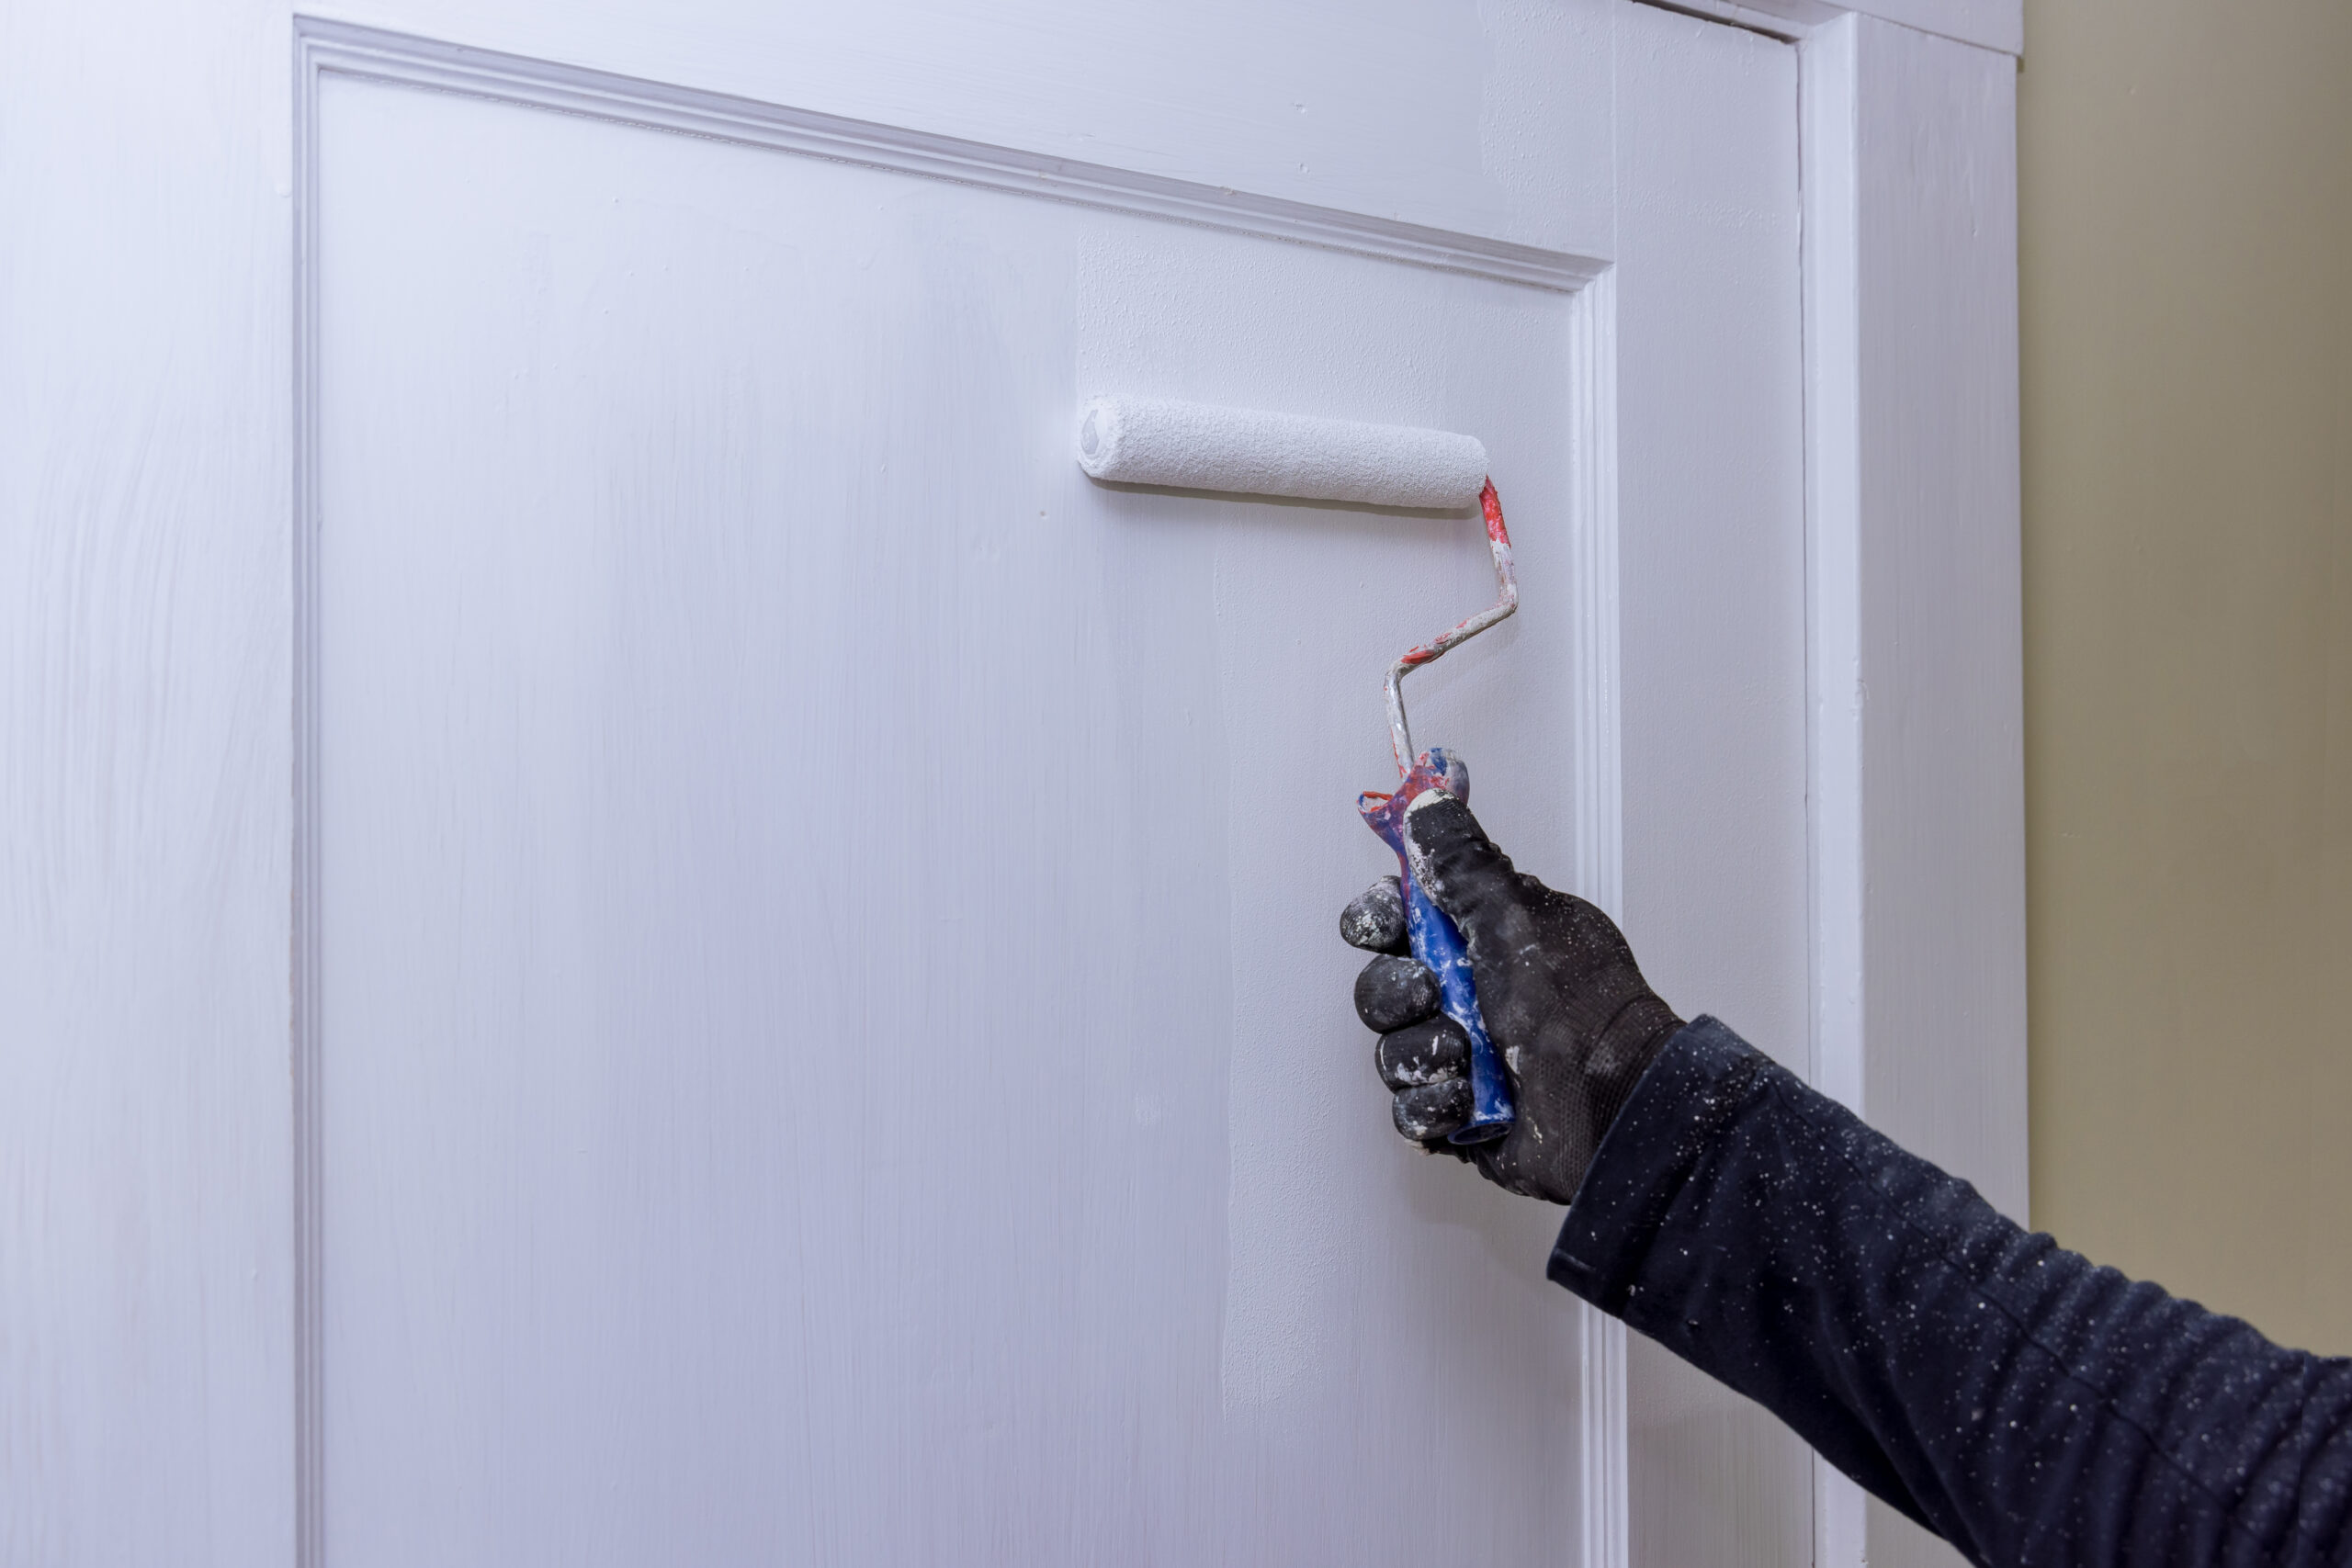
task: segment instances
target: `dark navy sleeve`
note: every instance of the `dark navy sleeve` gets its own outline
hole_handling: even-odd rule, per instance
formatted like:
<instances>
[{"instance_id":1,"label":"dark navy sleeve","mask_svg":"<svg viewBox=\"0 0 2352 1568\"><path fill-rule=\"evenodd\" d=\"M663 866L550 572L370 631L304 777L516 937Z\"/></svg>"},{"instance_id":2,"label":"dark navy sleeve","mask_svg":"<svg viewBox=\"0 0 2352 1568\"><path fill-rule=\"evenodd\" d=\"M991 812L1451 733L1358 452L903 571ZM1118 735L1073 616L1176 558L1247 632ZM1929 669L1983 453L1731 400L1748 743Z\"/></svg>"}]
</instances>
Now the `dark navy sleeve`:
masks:
<instances>
[{"instance_id":1,"label":"dark navy sleeve","mask_svg":"<svg viewBox=\"0 0 2352 1568\"><path fill-rule=\"evenodd\" d=\"M2280 1348L2249 1326L2091 1263L2002 1217L1968 1185L1894 1145L1709 1018L1680 1030L1645 1073L1607 1135L1571 1206L1550 1263L1551 1278L1777 1414L1837 1467L1982 1564L2342 1564L2352 1562L2352 1362Z\"/></svg>"}]
</instances>

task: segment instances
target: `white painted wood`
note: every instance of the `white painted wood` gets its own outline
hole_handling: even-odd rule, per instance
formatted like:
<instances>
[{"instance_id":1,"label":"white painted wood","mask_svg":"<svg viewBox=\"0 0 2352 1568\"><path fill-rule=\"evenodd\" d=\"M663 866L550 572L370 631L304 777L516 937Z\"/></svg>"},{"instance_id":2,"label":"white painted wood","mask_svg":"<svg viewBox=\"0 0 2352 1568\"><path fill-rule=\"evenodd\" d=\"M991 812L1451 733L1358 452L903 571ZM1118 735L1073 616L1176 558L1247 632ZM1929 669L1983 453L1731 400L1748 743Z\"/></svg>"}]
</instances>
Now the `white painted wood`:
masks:
<instances>
[{"instance_id":1,"label":"white painted wood","mask_svg":"<svg viewBox=\"0 0 2352 1568\"><path fill-rule=\"evenodd\" d=\"M1815 29L1800 45L1805 290L1808 746L1813 976L1809 1081L1858 1114L1863 1110L1865 852L1862 760L1860 400L1862 321L1858 279L1861 193L1858 156L1859 18L1849 16ZM1815 1455L1814 1459L1815 1561L1826 1568L1863 1568L1869 1558L1869 1499L1861 1487Z\"/></svg>"},{"instance_id":2,"label":"white painted wood","mask_svg":"<svg viewBox=\"0 0 2352 1568\"><path fill-rule=\"evenodd\" d=\"M43 10L0 53L6 146L39 152L1 162L6 355L0 355L0 834L11 868L0 898L0 1416L6 1438L0 1562L287 1563L297 1554L295 1168L288 1094L294 621L288 580L299 397L291 395L296 108L288 11L268 0L189 13L135 0L100 13ZM1408 6L1371 18L1305 4L1212 13L1101 12L1046 0L973 9L907 3L820 9L697 0L664 6L548 7L521 0L375 0L330 7L336 17L776 107L798 131L846 118L886 129L854 155L874 165L949 138L1012 152L994 165L1036 178L1125 176L1114 207L1162 178L1248 194L1249 227L1341 216L1390 247L1417 229L1488 260L1526 249L1611 262L1618 257L1615 5ZM1611 876L1605 679L1607 583L1578 574L1611 558L1613 481L1598 463L1563 479L1555 504L1576 563L1555 591L1588 618L1564 633L1572 830L1557 850L1598 894ZM1925 322L1949 345L2014 330L2014 293L1917 287L1876 295L1855 353L1896 367ZM1583 378L1613 363L1612 273L1558 300L1566 423L1610 452L1613 415ZM1871 126L1941 136L1951 155L2006 175L2009 121L1893 91L1874 99ZM1575 1427L1610 1433L1628 1418L1613 1330L1557 1321ZM1623 1561L1624 1461L1567 1445L1558 1461L1608 1493L1581 1517L1587 1561ZM1283 1234L1247 1195L1267 1179L1226 1151L1222 1222L1263 1249ZM1325 1006L1322 888L1300 904L1300 993ZM1218 240L1527 297L1543 291L1231 236ZM1944 412L1923 395L1892 400L1879 417L1929 453ZM1892 180L1857 185L1858 235L1878 209L1916 214L1921 200ZM1905 648L1917 681L1967 680L1950 641ZM1867 840L1871 877L1925 861L1901 834ZM1490 815L1512 758L1477 751ZM759 1152L714 1140L698 1179ZM424 175L400 168L386 187L418 195ZM1215 1398L1223 1412L1228 1357L1219 1336ZM1279 1499L1289 1483L1278 1465L1256 1483ZM1351 397L1396 385L1359 375ZM1969 36L1924 10L1917 26Z\"/></svg>"},{"instance_id":3,"label":"white painted wood","mask_svg":"<svg viewBox=\"0 0 2352 1568\"><path fill-rule=\"evenodd\" d=\"M538 0L334 0L301 8L311 14L775 105L1583 255L1606 258L1613 222L1608 41L1615 6L1606 0L1389 3L1372 10L1333 0L1223 1L1177 10L1077 5L1076 0L995 0L983 6L929 0L876 0L857 6L765 5L748 0L670 0L659 6L550 6Z\"/></svg>"},{"instance_id":4,"label":"white painted wood","mask_svg":"<svg viewBox=\"0 0 2352 1568\"><path fill-rule=\"evenodd\" d=\"M1864 0L1848 8L1858 17L1895 24L1907 30L1929 35L2018 58L2024 51L2023 0Z\"/></svg>"},{"instance_id":5,"label":"white painted wood","mask_svg":"<svg viewBox=\"0 0 2352 1568\"><path fill-rule=\"evenodd\" d=\"M1861 17L1819 30L1805 42L1810 548L1812 582L1815 1081L1899 1141L1970 1179L2006 1213L2026 1218L2024 913L2017 414L2014 73L2007 58ZM1820 1465L1816 1506L1825 1563L1951 1562L1951 1551Z\"/></svg>"},{"instance_id":6,"label":"white painted wood","mask_svg":"<svg viewBox=\"0 0 2352 1568\"><path fill-rule=\"evenodd\" d=\"M1834 4L1829 0L1644 0L1670 9L1710 17L1797 41L1850 17L1867 17L2016 57L2023 53L2023 0L1859 0L1853 4Z\"/></svg>"},{"instance_id":7,"label":"white painted wood","mask_svg":"<svg viewBox=\"0 0 2352 1568\"><path fill-rule=\"evenodd\" d=\"M1622 605L1617 284L1613 270L1600 274L1580 294L1574 363L1579 382L1594 392L1578 400L1577 461L1573 480L1579 502L1579 598L1575 609L1577 667L1582 672L1577 706L1575 891L1609 910L1623 908ZM1579 1562L1590 1568L1624 1568L1631 1561L1631 1466L1627 1380L1629 1334L1623 1322L1585 1303L1578 1307L1580 1419L1577 1446L1583 1521Z\"/></svg>"},{"instance_id":8,"label":"white painted wood","mask_svg":"<svg viewBox=\"0 0 2352 1568\"><path fill-rule=\"evenodd\" d=\"M412 84L662 130L956 181L989 188L1262 235L1572 291L1594 276L1598 264L1565 253L1123 169L705 92L550 62L328 21L298 19L298 71Z\"/></svg>"},{"instance_id":9,"label":"white painted wood","mask_svg":"<svg viewBox=\"0 0 2352 1568\"><path fill-rule=\"evenodd\" d=\"M1863 1110L1866 879L1863 746L1861 414L1860 198L1857 126L1859 18L1849 17L1806 39L1800 50L1804 120L1806 417L1807 638L1813 969L1809 1081L1852 1111Z\"/></svg>"},{"instance_id":10,"label":"white painted wood","mask_svg":"<svg viewBox=\"0 0 2352 1568\"><path fill-rule=\"evenodd\" d=\"M2027 1111L2014 72L2007 59L1867 19L1858 24L1858 147L1862 213L1857 287L1865 321L1860 359L1862 779L1865 881L1863 1114L1900 1142L1973 1181L1997 1208L2027 1219ZM1956 1553L1885 1506L1871 1504L1869 1562L1886 1567L1956 1561Z\"/></svg>"},{"instance_id":11,"label":"white painted wood","mask_svg":"<svg viewBox=\"0 0 2352 1568\"><path fill-rule=\"evenodd\" d=\"M816 117L569 68L330 23L300 28L304 71L351 81L397 81L662 130L952 180L998 191L1118 209L1560 290L1593 276L1595 266L1581 258L1359 217L984 147ZM325 1342L313 1325L304 1356L305 1466L315 1476L324 1470L318 1439L327 1422L318 1404ZM320 1164L313 1048L297 1052L305 1115L304 1159ZM302 1187L310 1252L322 1257L325 1248L312 1181ZM300 1318L315 1325L325 1303L305 1270ZM1587 446L1582 475L1605 476L1611 466ZM1588 329L1577 333L1578 362L1592 359ZM304 189L316 200L316 169L305 167ZM329 903L315 888L309 896L323 919ZM1591 679L1612 681L1612 671L1597 668ZM314 1018L310 1038L323 1037ZM1589 380L1582 402L1595 400ZM305 1495L321 1495L315 1480Z\"/></svg>"},{"instance_id":12,"label":"white painted wood","mask_svg":"<svg viewBox=\"0 0 2352 1568\"><path fill-rule=\"evenodd\" d=\"M1381 1118L1325 906L1379 869L1379 844L1348 818L1353 789L1383 780L1377 682L1400 626L1439 626L1483 590L1476 526L1096 489L1070 463L1069 410L1100 387L1480 431L1510 481L1527 594L1574 604L1572 303L1559 293L500 104L329 77L319 108L317 671L323 1552L334 1562L766 1557L928 1562L955 1540L1026 1561L1308 1553L1400 1562L1451 1549L1531 1562L1576 1532L1574 1318L1539 1273L1553 1217L1401 1152ZM1498 795L1489 813L1537 862L1570 863L1577 669L1564 614L1432 671L1418 716L1501 778L1561 782ZM1421 1449L1425 1506L1388 1507L1395 1455Z\"/></svg>"},{"instance_id":13,"label":"white painted wood","mask_svg":"<svg viewBox=\"0 0 2352 1568\"><path fill-rule=\"evenodd\" d=\"M1722 22L1790 41L1803 40L1815 28L1850 13L1824 0L1639 0L1659 8Z\"/></svg>"},{"instance_id":14,"label":"white painted wood","mask_svg":"<svg viewBox=\"0 0 2352 1568\"><path fill-rule=\"evenodd\" d=\"M1631 7L1620 33L1620 206L1618 266L1623 629L1624 926L1654 985L1687 1016L1713 1011L1790 1066L1804 1066L1808 1032L1804 483L1797 55L1785 42L1657 9ZM1644 1568L1792 1567L1812 1562L1811 1472L1806 1448L1771 1416L1645 1339L1629 1350L1631 1562ZM1750 129L1735 148L1719 138L1733 121Z\"/></svg>"},{"instance_id":15,"label":"white painted wood","mask_svg":"<svg viewBox=\"0 0 2352 1568\"><path fill-rule=\"evenodd\" d=\"M1900 1141L1975 1183L1995 1205L2022 1221L2027 1213L2021 680L2016 330L2016 245L2013 70L1999 57L1867 20L1859 25L1859 147L1863 214L1857 287L1863 314L1860 440L1865 898L1864 1113Z\"/></svg>"},{"instance_id":16,"label":"white painted wood","mask_svg":"<svg viewBox=\"0 0 2352 1568\"><path fill-rule=\"evenodd\" d=\"M290 1129L286 1091L288 903L287 257L282 198L270 179L288 121L285 37L258 7L14 8L0 51L0 1562L28 1565L285 1563L291 1537Z\"/></svg>"}]
</instances>

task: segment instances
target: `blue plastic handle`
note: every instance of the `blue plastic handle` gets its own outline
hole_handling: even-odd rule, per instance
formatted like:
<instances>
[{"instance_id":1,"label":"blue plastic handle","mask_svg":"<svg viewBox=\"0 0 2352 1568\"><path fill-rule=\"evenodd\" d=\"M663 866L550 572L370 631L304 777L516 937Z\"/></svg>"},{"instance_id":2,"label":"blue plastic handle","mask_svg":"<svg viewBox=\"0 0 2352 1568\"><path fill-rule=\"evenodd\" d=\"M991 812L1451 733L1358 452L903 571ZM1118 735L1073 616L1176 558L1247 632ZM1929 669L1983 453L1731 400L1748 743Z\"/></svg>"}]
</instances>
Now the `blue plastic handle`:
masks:
<instances>
[{"instance_id":1,"label":"blue plastic handle","mask_svg":"<svg viewBox=\"0 0 2352 1568\"><path fill-rule=\"evenodd\" d=\"M1507 1073L1484 1023L1465 942L1453 919L1438 908L1415 879L1404 835L1404 818L1413 800L1430 788L1441 788L1458 798L1466 798L1467 770L1442 748L1422 753L1395 795L1361 795L1358 808L1367 822L1398 854L1409 944L1414 957L1438 977L1442 1011L1462 1027L1469 1041L1473 1111L1469 1121L1448 1139L1457 1145L1483 1143L1506 1135L1515 1121L1515 1109Z\"/></svg>"}]
</instances>

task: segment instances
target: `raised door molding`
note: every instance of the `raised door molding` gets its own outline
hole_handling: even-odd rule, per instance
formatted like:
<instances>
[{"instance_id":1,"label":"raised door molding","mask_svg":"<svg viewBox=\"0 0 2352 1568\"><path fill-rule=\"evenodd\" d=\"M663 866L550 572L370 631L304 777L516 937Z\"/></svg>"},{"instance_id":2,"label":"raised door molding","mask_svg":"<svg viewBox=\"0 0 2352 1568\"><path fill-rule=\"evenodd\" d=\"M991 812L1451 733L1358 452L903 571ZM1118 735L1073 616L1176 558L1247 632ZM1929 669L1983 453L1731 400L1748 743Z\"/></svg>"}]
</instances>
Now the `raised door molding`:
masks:
<instances>
[{"instance_id":1,"label":"raised door molding","mask_svg":"<svg viewBox=\"0 0 2352 1568\"><path fill-rule=\"evenodd\" d=\"M307 147L314 130L315 81L322 73L452 92L639 127L735 142L1025 195L1313 245L1566 292L1577 290L1607 264L1559 251L820 112L328 19L296 17L294 26Z\"/></svg>"}]
</instances>

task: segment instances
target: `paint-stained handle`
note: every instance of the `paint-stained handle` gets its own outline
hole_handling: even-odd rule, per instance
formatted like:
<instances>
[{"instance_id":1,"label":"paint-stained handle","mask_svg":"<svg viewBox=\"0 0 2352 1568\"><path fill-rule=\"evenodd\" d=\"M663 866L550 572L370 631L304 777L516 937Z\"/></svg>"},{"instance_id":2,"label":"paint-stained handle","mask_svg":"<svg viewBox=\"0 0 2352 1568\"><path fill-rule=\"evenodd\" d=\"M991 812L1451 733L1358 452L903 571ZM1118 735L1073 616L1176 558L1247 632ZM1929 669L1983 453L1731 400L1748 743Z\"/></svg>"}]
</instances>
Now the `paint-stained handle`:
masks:
<instances>
[{"instance_id":1,"label":"paint-stained handle","mask_svg":"<svg viewBox=\"0 0 2352 1568\"><path fill-rule=\"evenodd\" d=\"M1442 748L1422 752L1394 795L1363 795L1357 805L1365 820L1398 854L1410 947L1414 958L1438 976L1442 1010L1462 1027L1469 1040L1473 1115L1448 1141L1459 1145L1487 1142L1508 1134L1516 1118L1513 1099L1505 1068L1483 1022L1466 945L1456 925L1428 896L1414 877L1404 833L1404 815L1415 798L1430 788L1440 787L1457 798L1466 798L1467 770Z\"/></svg>"}]
</instances>

